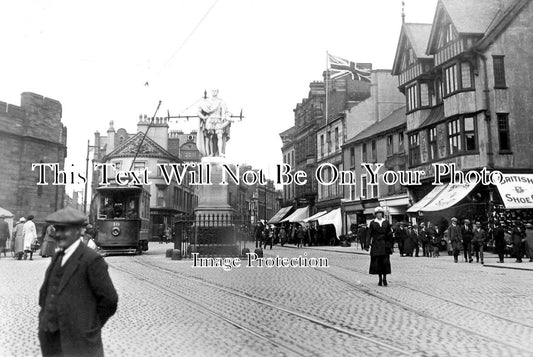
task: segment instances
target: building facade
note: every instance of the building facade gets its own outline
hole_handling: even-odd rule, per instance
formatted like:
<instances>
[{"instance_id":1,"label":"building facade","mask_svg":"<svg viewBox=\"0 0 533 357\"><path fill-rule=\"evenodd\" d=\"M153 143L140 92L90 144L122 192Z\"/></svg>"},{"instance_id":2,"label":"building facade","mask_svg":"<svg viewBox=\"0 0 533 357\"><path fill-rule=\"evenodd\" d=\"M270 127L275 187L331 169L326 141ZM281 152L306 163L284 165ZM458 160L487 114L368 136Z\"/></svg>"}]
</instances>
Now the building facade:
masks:
<instances>
[{"instance_id":1,"label":"building facade","mask_svg":"<svg viewBox=\"0 0 533 357\"><path fill-rule=\"evenodd\" d=\"M408 168L415 170L423 170L428 173L422 185L408 187L414 201L418 201L433 189L434 170L431 164L438 163L456 164L457 170L465 171L486 169L518 173L533 173L531 141L533 134L533 124L531 120L533 109L531 78L533 73L533 46L527 45L533 43L533 2L525 0L470 0L466 1L439 0L432 25L403 23L392 73L399 76L399 90L406 95L408 158ZM471 194L465 199L470 209L476 201L489 202L494 199L494 192L488 187L472 187ZM445 215L458 214L456 210L449 208Z\"/></svg>"},{"instance_id":2,"label":"building facade","mask_svg":"<svg viewBox=\"0 0 533 357\"><path fill-rule=\"evenodd\" d=\"M317 167L317 152L320 145L317 141L317 130L327 125L330 120L335 121L347 110L370 96L370 83L364 81L352 79L350 75L341 76L331 80L327 78L329 72L324 72L324 81L311 82L308 97L299 102L294 110L294 126L279 134L283 142L282 152L284 159L284 163L290 163L293 171L297 170L307 172L307 183L303 185L295 185L284 188L284 205L296 204L297 207L311 205L311 212L316 211L319 187L315 175ZM326 81L328 85L328 120L325 114L326 108Z\"/></svg>"},{"instance_id":3,"label":"building facade","mask_svg":"<svg viewBox=\"0 0 533 357\"><path fill-rule=\"evenodd\" d=\"M63 207L65 196L65 185L52 185L53 178L50 169L46 169L47 185L37 185L39 178L39 169L32 170L32 163L57 163L60 169L64 171L64 165L67 152L67 128L61 123L62 115L62 106L59 101L28 92L23 92L21 96L21 102L20 106L0 102L0 164L3 169L0 172L0 206L14 214L16 219L23 216L34 215L36 224L43 224L46 216Z\"/></svg>"},{"instance_id":4,"label":"building facade","mask_svg":"<svg viewBox=\"0 0 533 357\"><path fill-rule=\"evenodd\" d=\"M397 173L406 169L405 139L406 121L404 107L400 107L381 120L370 126L348 141L343 147L343 160L345 169L352 174L353 184L344 186L344 224L347 229L351 228L353 224L365 224L373 217L374 209L379 206L384 207L391 223L404 220L409 203L406 188L398 181L394 182L394 178L385 172L390 171ZM369 170L376 172L377 182L372 183L372 176ZM369 169L365 168L362 164L370 164ZM378 169L376 164L384 165Z\"/></svg>"},{"instance_id":5,"label":"building facade","mask_svg":"<svg viewBox=\"0 0 533 357\"><path fill-rule=\"evenodd\" d=\"M182 160L177 156L169 151L169 143L177 142L173 149L181 149L177 135L171 136L168 131L168 123L166 118L154 118L152 125L146 116L141 116L138 123L136 134L129 134L122 128L115 131L112 121L107 132L108 136L104 137L95 132L95 155L92 161L100 163L113 163L117 170L129 170L140 172L147 168L150 183L147 187L150 193L150 214L152 234L152 238L156 239L160 225L173 226L176 215L193 213L198 201L196 191L187 179L180 185L174 180L167 184L162 171L158 168L158 164L167 164L172 163L183 164ZM93 171L93 187L97 187L101 179L98 171ZM171 169L169 166L166 172L170 173Z\"/></svg>"}]
</instances>

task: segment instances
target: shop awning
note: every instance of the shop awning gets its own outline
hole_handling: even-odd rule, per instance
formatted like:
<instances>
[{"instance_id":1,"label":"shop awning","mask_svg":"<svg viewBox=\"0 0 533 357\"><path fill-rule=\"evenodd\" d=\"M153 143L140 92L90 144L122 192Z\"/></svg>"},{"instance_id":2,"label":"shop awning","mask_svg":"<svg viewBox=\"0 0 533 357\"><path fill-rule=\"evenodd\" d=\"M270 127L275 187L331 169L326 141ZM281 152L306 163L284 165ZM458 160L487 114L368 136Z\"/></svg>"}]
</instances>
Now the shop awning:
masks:
<instances>
[{"instance_id":1,"label":"shop awning","mask_svg":"<svg viewBox=\"0 0 533 357\"><path fill-rule=\"evenodd\" d=\"M434 186L433 190L431 191L407 210L408 213L416 213L431 202L438 195L446 188L447 184L443 185L440 185Z\"/></svg>"},{"instance_id":2,"label":"shop awning","mask_svg":"<svg viewBox=\"0 0 533 357\"><path fill-rule=\"evenodd\" d=\"M306 218L308 217L309 207L308 205L307 207L301 208L298 209L289 216L282 220L280 221L283 222L290 222L292 223L297 222L301 222Z\"/></svg>"},{"instance_id":3,"label":"shop awning","mask_svg":"<svg viewBox=\"0 0 533 357\"><path fill-rule=\"evenodd\" d=\"M533 174L502 174L503 178L502 182L496 184L504 205L508 209L528 209L533 208Z\"/></svg>"},{"instance_id":4,"label":"shop awning","mask_svg":"<svg viewBox=\"0 0 533 357\"><path fill-rule=\"evenodd\" d=\"M333 224L335 228L337 237L339 237L342 233L342 217L341 210L342 209L338 208L334 210L333 210L326 214L318 218L318 222L320 226L321 225Z\"/></svg>"},{"instance_id":5,"label":"shop awning","mask_svg":"<svg viewBox=\"0 0 533 357\"><path fill-rule=\"evenodd\" d=\"M309 217L304 219L303 222L307 223L307 222L311 221L315 221L320 217L327 213L327 211L321 211Z\"/></svg>"},{"instance_id":6,"label":"shop awning","mask_svg":"<svg viewBox=\"0 0 533 357\"><path fill-rule=\"evenodd\" d=\"M292 206L288 206L280 209L267 223L270 224L277 224L289 214L292 208Z\"/></svg>"},{"instance_id":7,"label":"shop awning","mask_svg":"<svg viewBox=\"0 0 533 357\"><path fill-rule=\"evenodd\" d=\"M466 184L462 185L456 184L447 184L445 188L427 205L419 211L427 212L440 211L451 207L455 205L467 196L476 186L476 184Z\"/></svg>"}]
</instances>

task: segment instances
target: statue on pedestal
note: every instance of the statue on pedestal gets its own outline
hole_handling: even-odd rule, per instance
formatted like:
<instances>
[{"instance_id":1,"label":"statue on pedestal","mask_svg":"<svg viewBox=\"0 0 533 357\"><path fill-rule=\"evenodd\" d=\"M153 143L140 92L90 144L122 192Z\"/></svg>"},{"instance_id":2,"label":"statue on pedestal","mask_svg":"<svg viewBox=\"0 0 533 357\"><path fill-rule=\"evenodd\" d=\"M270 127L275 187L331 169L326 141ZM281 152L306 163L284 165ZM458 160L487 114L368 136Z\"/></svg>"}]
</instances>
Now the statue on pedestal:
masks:
<instances>
[{"instance_id":1,"label":"statue on pedestal","mask_svg":"<svg viewBox=\"0 0 533 357\"><path fill-rule=\"evenodd\" d=\"M222 99L218 98L218 89L212 90L211 97L204 99L199 108L198 116L200 120L200 125L197 140L197 145L198 149L202 155L211 157L216 156L221 157L225 157L225 146L230 137L230 129L232 120L231 115L228 111L225 103Z\"/></svg>"}]
</instances>

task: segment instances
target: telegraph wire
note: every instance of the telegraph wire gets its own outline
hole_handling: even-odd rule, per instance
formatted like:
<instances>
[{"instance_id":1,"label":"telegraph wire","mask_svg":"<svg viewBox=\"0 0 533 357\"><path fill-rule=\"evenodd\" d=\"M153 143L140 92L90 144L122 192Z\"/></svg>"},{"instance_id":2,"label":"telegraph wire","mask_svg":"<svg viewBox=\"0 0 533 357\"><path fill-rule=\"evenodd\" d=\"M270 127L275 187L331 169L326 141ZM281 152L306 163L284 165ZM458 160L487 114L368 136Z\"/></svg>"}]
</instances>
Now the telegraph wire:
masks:
<instances>
[{"instance_id":1,"label":"telegraph wire","mask_svg":"<svg viewBox=\"0 0 533 357\"><path fill-rule=\"evenodd\" d=\"M174 58L180 51L200 26L208 15L218 2L220 0L215 0L213 4L211 6L206 12L197 24L190 33L179 46L174 52L163 66L156 74L151 80L152 81L156 79L167 67ZM150 81L146 81L144 85L145 86L149 86Z\"/></svg>"}]
</instances>

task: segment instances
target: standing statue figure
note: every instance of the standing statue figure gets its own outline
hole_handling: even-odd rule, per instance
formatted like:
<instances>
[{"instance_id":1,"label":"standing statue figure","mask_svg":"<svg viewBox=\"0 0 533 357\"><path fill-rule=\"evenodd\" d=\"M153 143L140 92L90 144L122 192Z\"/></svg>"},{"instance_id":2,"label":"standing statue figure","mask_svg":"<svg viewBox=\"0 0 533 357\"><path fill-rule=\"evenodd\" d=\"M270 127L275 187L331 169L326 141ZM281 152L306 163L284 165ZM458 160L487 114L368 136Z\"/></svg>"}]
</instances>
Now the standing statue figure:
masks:
<instances>
[{"instance_id":1,"label":"standing statue figure","mask_svg":"<svg viewBox=\"0 0 533 357\"><path fill-rule=\"evenodd\" d=\"M225 102L218 97L218 89L212 90L211 97L204 100L200 105L198 115L200 119L200 124L199 133L197 141L197 147L201 154L205 156L216 156L225 157L225 146L230 137L231 115L228 111Z\"/></svg>"}]
</instances>

